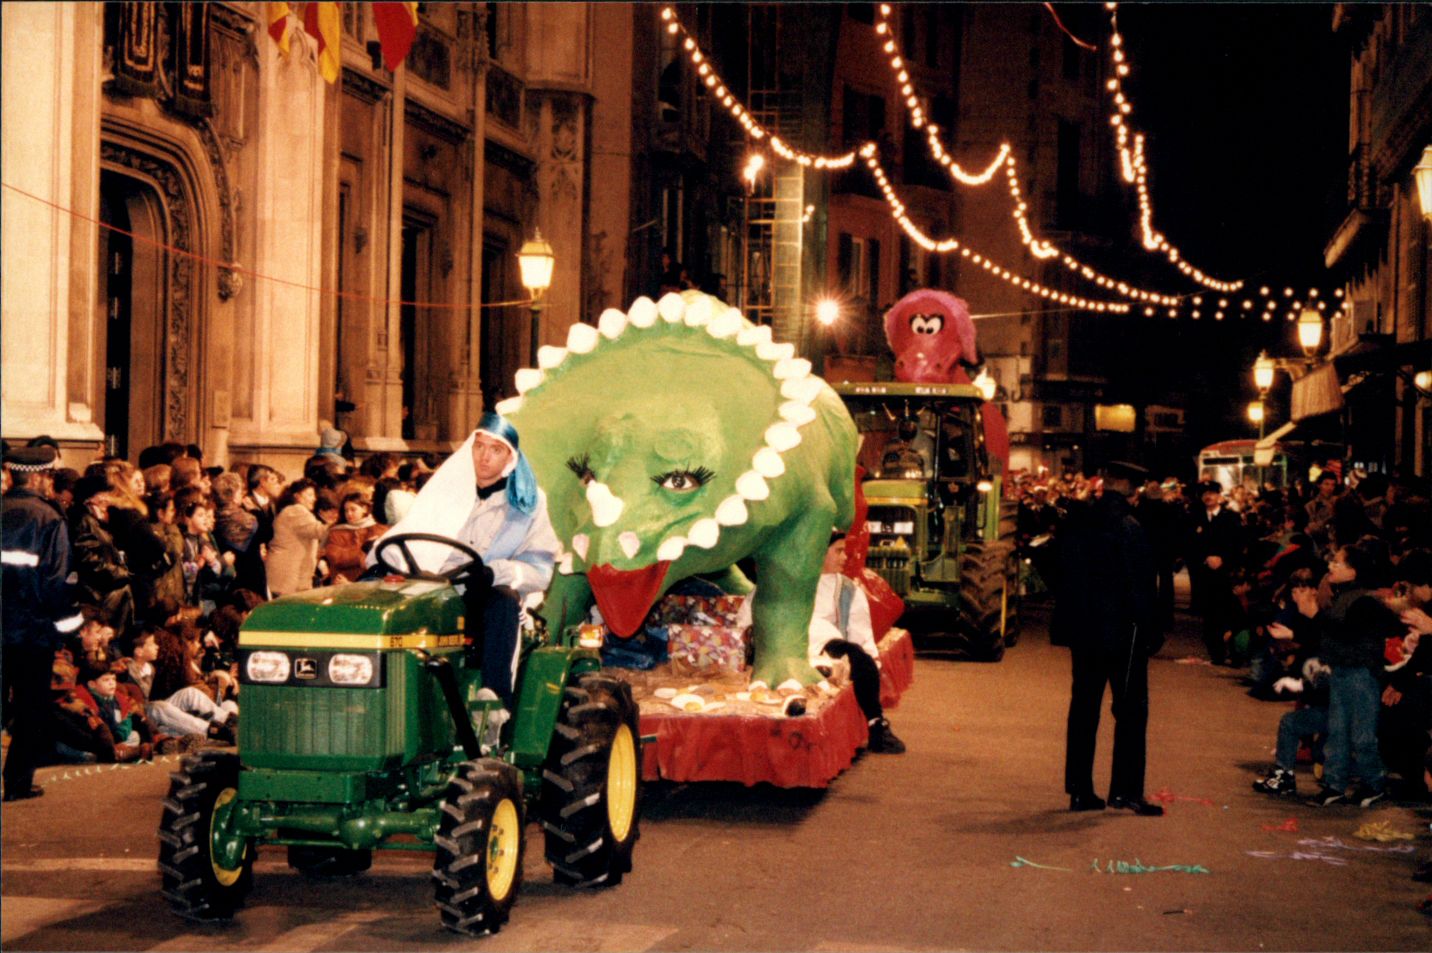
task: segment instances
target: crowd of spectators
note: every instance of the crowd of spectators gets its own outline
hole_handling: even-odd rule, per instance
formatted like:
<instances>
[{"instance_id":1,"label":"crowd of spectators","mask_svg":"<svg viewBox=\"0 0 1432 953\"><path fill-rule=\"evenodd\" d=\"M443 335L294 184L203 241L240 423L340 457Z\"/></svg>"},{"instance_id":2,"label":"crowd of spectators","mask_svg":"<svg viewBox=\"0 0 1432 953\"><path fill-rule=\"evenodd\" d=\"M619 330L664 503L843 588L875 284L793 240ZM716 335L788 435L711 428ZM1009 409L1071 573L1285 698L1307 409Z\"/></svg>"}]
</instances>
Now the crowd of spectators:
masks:
<instances>
[{"instance_id":1,"label":"crowd of spectators","mask_svg":"<svg viewBox=\"0 0 1432 953\"><path fill-rule=\"evenodd\" d=\"M1345 483L1335 466L1286 487L1241 485L1226 489L1212 480L1184 488L1176 479L1147 483L1139 492L1133 511L1149 538L1159 574L1159 618L1167 632L1174 619L1174 574L1188 570L1192 611L1199 616L1208 663L1244 670L1241 680L1251 696L1293 705L1279 723L1274 767L1254 784L1255 790L1277 797L1295 796L1300 763L1316 783L1310 804L1371 806L1388 797L1425 802L1432 770L1428 756L1432 715L1432 513L1425 488L1418 480L1355 472ZM1053 543L1068 515L1102 490L1098 479L1069 474L1063 479L1016 477L1019 544L1035 569L1035 585L1054 583ZM1418 876L1432 880L1432 869L1423 863Z\"/></svg>"},{"instance_id":2,"label":"crowd of spectators","mask_svg":"<svg viewBox=\"0 0 1432 953\"><path fill-rule=\"evenodd\" d=\"M5 724L14 740L16 723L39 726L39 732L25 732L32 762L131 762L206 745L235 743L239 714L237 648L239 626L256 606L272 597L359 578L368 548L408 507L432 469L427 459L377 452L355 467L340 431L325 427L317 450L293 480L264 463L227 468L206 466L200 447L172 442L146 448L133 461L105 455L79 471L58 466L58 449L50 438L35 438L24 448L5 448L6 610L17 622L6 626ZM8 663L38 645L49 660L49 691L16 688L22 666ZM54 627L25 628L11 608L46 600L68 608L54 611ZM12 774L7 758L5 799L38 795L21 768ZM47 590L31 577L51 564L67 569ZM50 527L40 536L14 530L23 523Z\"/></svg>"}]
</instances>

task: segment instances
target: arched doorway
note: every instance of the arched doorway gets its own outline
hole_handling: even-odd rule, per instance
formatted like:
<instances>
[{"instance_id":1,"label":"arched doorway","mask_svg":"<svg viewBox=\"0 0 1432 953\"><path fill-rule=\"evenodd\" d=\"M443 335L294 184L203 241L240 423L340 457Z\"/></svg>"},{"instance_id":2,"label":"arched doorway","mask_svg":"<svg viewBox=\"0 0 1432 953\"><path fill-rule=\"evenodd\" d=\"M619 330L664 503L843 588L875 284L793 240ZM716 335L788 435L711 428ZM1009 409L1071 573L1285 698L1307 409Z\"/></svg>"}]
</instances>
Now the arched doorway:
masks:
<instances>
[{"instance_id":1,"label":"arched doorway","mask_svg":"<svg viewBox=\"0 0 1432 953\"><path fill-rule=\"evenodd\" d=\"M141 180L109 169L101 172L100 217L103 224L99 236L99 317L104 357L102 415L106 453L132 459L143 448L163 441L166 368L164 321L169 302L167 227L163 207L155 188Z\"/></svg>"}]
</instances>

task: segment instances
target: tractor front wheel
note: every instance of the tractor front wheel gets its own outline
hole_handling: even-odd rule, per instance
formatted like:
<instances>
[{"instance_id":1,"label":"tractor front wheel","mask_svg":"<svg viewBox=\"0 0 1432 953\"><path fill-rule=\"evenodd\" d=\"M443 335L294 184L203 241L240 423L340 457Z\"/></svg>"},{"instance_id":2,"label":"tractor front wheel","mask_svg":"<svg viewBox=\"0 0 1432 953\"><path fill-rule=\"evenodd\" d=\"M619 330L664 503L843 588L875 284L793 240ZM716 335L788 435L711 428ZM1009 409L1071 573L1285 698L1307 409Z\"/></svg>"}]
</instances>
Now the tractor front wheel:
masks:
<instances>
[{"instance_id":1,"label":"tractor front wheel","mask_svg":"<svg viewBox=\"0 0 1432 953\"><path fill-rule=\"evenodd\" d=\"M252 886L255 850L252 844L225 835L237 794L240 765L238 757L231 753L204 751L184 758L179 771L172 774L170 790L165 798L158 836L160 841L159 866L162 876L162 893L177 914L192 920L222 920L231 918Z\"/></svg>"},{"instance_id":2,"label":"tractor front wheel","mask_svg":"<svg viewBox=\"0 0 1432 953\"><path fill-rule=\"evenodd\" d=\"M631 868L633 847L639 836L641 780L640 776L641 754L637 707L626 682L589 674L566 688L543 778L540 815L546 834L546 855L558 882L579 886L615 886Z\"/></svg>"},{"instance_id":3,"label":"tractor front wheel","mask_svg":"<svg viewBox=\"0 0 1432 953\"><path fill-rule=\"evenodd\" d=\"M497 759L485 758L460 764L443 799L434 859L435 899L443 926L460 934L479 936L497 932L506 921L521 884L523 843L523 800L521 779L516 768Z\"/></svg>"},{"instance_id":4,"label":"tractor front wheel","mask_svg":"<svg viewBox=\"0 0 1432 953\"><path fill-rule=\"evenodd\" d=\"M994 662L1002 659L1006 646L1005 627L1009 596L1009 557L1012 551L1012 545L1002 541L993 543L971 543L960 558L960 606L962 627L969 657L976 660Z\"/></svg>"}]
</instances>

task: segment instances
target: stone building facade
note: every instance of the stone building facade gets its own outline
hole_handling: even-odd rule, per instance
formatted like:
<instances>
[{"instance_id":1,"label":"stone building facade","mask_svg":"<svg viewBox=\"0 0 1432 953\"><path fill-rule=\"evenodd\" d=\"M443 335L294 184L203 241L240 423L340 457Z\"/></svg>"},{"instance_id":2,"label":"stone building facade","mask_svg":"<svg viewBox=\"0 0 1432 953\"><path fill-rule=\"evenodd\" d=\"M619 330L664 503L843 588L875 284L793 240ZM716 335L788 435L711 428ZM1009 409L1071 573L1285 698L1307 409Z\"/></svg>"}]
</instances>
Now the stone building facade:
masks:
<instances>
[{"instance_id":1,"label":"stone building facade","mask_svg":"<svg viewBox=\"0 0 1432 953\"><path fill-rule=\"evenodd\" d=\"M208 462L270 461L293 472L317 444L318 420L336 420L360 449L445 450L464 437L484 408L511 391L512 374L530 361L530 343L562 343L568 325L624 301L630 181L622 152L630 130L630 7L600 4L424 3L412 51L396 72L383 69L371 13L363 4L343 4L341 77L330 85L318 75L317 45L295 18L287 55L268 37L266 3L8 3L4 4L3 433L11 440L47 433L61 441L67 463L81 466L102 451L130 457L161 439L201 444ZM515 253L538 228L554 249L557 267L534 333Z\"/></svg>"}]
</instances>

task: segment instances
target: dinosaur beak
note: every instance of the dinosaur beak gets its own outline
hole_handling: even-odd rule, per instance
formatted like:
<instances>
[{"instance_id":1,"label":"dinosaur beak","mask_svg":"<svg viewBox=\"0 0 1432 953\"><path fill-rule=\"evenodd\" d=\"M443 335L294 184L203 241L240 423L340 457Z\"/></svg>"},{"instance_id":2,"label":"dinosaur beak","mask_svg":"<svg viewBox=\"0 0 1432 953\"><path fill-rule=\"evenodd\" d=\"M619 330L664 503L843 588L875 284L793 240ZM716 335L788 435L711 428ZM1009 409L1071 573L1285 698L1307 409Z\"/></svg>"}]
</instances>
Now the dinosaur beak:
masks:
<instances>
[{"instance_id":1,"label":"dinosaur beak","mask_svg":"<svg viewBox=\"0 0 1432 953\"><path fill-rule=\"evenodd\" d=\"M596 602L607 625L618 636L629 637L639 629L661 589L671 561L659 561L639 570L618 570L608 563L590 568L587 574Z\"/></svg>"}]
</instances>

